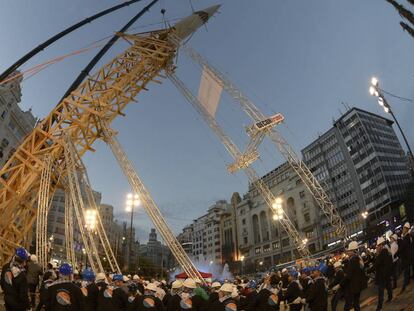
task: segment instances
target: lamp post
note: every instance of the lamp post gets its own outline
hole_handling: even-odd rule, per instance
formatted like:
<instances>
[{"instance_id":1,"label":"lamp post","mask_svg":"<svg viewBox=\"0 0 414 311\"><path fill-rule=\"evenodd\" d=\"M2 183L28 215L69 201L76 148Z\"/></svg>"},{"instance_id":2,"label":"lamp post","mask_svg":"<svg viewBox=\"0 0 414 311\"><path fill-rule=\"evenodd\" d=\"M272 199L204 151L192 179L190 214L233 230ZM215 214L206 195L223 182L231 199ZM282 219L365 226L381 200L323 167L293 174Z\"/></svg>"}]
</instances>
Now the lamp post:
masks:
<instances>
[{"instance_id":1,"label":"lamp post","mask_svg":"<svg viewBox=\"0 0 414 311\"><path fill-rule=\"evenodd\" d=\"M394 113L384 95L384 91L379 87L379 81L376 77L372 77L371 82L371 86L370 84L369 91L370 95L374 96L378 98L378 104L383 108L385 112L390 114L395 122L403 138L409 153L410 162L414 164L413 154L407 139Z\"/></svg>"},{"instance_id":2,"label":"lamp post","mask_svg":"<svg viewBox=\"0 0 414 311\"><path fill-rule=\"evenodd\" d=\"M136 194L129 193L127 196L126 205L125 211L131 213L130 222L130 233L128 250L127 263L128 269L131 270L131 257L132 251L131 253L132 248L133 230L133 218L134 208L139 206L140 204L139 196Z\"/></svg>"}]
</instances>

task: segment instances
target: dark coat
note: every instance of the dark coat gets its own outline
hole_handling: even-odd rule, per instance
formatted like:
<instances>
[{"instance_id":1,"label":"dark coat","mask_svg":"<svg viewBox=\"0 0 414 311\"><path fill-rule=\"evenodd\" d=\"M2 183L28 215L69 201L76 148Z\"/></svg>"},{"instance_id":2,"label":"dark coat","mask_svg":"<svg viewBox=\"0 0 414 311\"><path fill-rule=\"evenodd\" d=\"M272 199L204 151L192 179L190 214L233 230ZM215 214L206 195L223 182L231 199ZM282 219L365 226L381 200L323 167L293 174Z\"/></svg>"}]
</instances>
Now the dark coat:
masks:
<instances>
[{"instance_id":1,"label":"dark coat","mask_svg":"<svg viewBox=\"0 0 414 311\"><path fill-rule=\"evenodd\" d=\"M136 298L133 303L131 310L136 311L163 311L164 309L163 305L161 301L158 297L144 295Z\"/></svg>"},{"instance_id":2,"label":"dark coat","mask_svg":"<svg viewBox=\"0 0 414 311\"><path fill-rule=\"evenodd\" d=\"M260 311L271 311L276 310L276 308L277 306L272 304L271 302L272 302L271 296L273 295L277 296L267 289L263 288L258 294L258 306L257 310Z\"/></svg>"},{"instance_id":3,"label":"dark coat","mask_svg":"<svg viewBox=\"0 0 414 311\"><path fill-rule=\"evenodd\" d=\"M180 303L181 299L179 295L175 294L176 295L172 295L170 299L168 300L167 305L167 311L180 311Z\"/></svg>"},{"instance_id":4,"label":"dark coat","mask_svg":"<svg viewBox=\"0 0 414 311\"><path fill-rule=\"evenodd\" d=\"M360 259L358 255L352 256L344 267L345 278L344 282L345 292L353 294L361 293L360 292L367 287L367 278L363 269L360 265Z\"/></svg>"},{"instance_id":5,"label":"dark coat","mask_svg":"<svg viewBox=\"0 0 414 311\"><path fill-rule=\"evenodd\" d=\"M211 292L209 296L209 298L207 304L207 309L209 309L211 305L213 305L219 298L219 296L217 292Z\"/></svg>"},{"instance_id":6,"label":"dark coat","mask_svg":"<svg viewBox=\"0 0 414 311\"><path fill-rule=\"evenodd\" d=\"M109 288L101 283L97 285L101 288L100 289L98 295L98 301L97 305L98 305L97 311L110 311L114 310L121 311L126 311L128 304L128 297L122 288L115 288L112 292L112 297L108 297L106 292Z\"/></svg>"},{"instance_id":7,"label":"dark coat","mask_svg":"<svg viewBox=\"0 0 414 311\"><path fill-rule=\"evenodd\" d=\"M329 287L330 289L337 285L341 285L339 286L344 287L344 283L345 277L344 271L341 269L340 269L335 273L334 278L332 282Z\"/></svg>"},{"instance_id":8,"label":"dark coat","mask_svg":"<svg viewBox=\"0 0 414 311\"><path fill-rule=\"evenodd\" d=\"M230 298L229 298L221 302L218 300L217 300L212 304L208 310L209 311L217 311L234 310L238 310L237 307L237 303L234 299Z\"/></svg>"},{"instance_id":9,"label":"dark coat","mask_svg":"<svg viewBox=\"0 0 414 311\"><path fill-rule=\"evenodd\" d=\"M399 240L397 256L401 259L401 262L402 268L405 268L412 264L414 259L414 255L413 244L411 239L410 234L407 233L403 238Z\"/></svg>"},{"instance_id":10,"label":"dark coat","mask_svg":"<svg viewBox=\"0 0 414 311\"><path fill-rule=\"evenodd\" d=\"M24 311L30 308L30 304L28 294L28 289L26 272L23 269L15 278L12 274L10 270L10 262L2 267L1 277L0 284L2 289L4 293L4 299L7 310L14 311ZM5 280L11 280L11 284Z\"/></svg>"},{"instance_id":11,"label":"dark coat","mask_svg":"<svg viewBox=\"0 0 414 311\"><path fill-rule=\"evenodd\" d=\"M197 295L195 295L188 299L192 300L191 301L192 307L191 309L187 309L180 307L179 311L180 310L184 310L183 311L189 310L200 311L206 310L207 306L208 306L206 301L202 300L204 299ZM180 301L181 303L181 300Z\"/></svg>"},{"instance_id":12,"label":"dark coat","mask_svg":"<svg viewBox=\"0 0 414 311\"><path fill-rule=\"evenodd\" d=\"M256 290L252 290L252 291L248 293L240 298L240 302L239 309L242 310L249 311L253 311L257 310L259 301L259 297L257 292Z\"/></svg>"},{"instance_id":13,"label":"dark coat","mask_svg":"<svg viewBox=\"0 0 414 311\"><path fill-rule=\"evenodd\" d=\"M290 307L291 311L301 310L302 306L302 304L291 304L291 303L299 297L301 297L302 299L303 294L301 289L296 281L294 281L289 284L285 293L283 296L283 300L287 301L287 303L292 305Z\"/></svg>"},{"instance_id":14,"label":"dark coat","mask_svg":"<svg viewBox=\"0 0 414 311\"><path fill-rule=\"evenodd\" d=\"M68 280L63 282L59 281L51 284L48 288L47 292L47 296L46 311L84 311L84 304L83 295L80 288Z\"/></svg>"},{"instance_id":15,"label":"dark coat","mask_svg":"<svg viewBox=\"0 0 414 311\"><path fill-rule=\"evenodd\" d=\"M384 287L389 280L390 280L392 272L392 265L393 267L392 257L388 250L384 247L377 256L374 264L373 268L375 271L375 284L380 285L384 285Z\"/></svg>"},{"instance_id":16,"label":"dark coat","mask_svg":"<svg viewBox=\"0 0 414 311\"><path fill-rule=\"evenodd\" d=\"M328 309L328 304L327 300L328 298L328 294L325 285L325 280L322 278L317 278L311 286L310 286L307 298L306 299L309 304L309 307L311 311L327 311Z\"/></svg>"},{"instance_id":17,"label":"dark coat","mask_svg":"<svg viewBox=\"0 0 414 311\"><path fill-rule=\"evenodd\" d=\"M39 299L39 303L36 309L37 310L41 310L43 306L44 307L45 307L47 302L48 296L48 286L52 284L54 282L51 280L46 280L42 282L42 283L39 290L40 295Z\"/></svg>"},{"instance_id":18,"label":"dark coat","mask_svg":"<svg viewBox=\"0 0 414 311\"><path fill-rule=\"evenodd\" d=\"M85 311L96 311L97 309L98 297L99 291L98 287L95 283L91 283L86 286L86 291L83 293L87 293L87 296L84 295L85 309Z\"/></svg>"}]
</instances>

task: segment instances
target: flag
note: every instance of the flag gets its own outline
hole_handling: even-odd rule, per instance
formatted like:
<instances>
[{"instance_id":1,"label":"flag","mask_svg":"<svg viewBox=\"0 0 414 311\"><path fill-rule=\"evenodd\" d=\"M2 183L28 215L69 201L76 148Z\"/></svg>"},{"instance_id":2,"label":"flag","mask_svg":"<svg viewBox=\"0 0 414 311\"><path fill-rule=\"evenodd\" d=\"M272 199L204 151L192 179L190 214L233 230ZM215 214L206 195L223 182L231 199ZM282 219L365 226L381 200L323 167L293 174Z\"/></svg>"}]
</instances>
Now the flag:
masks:
<instances>
[{"instance_id":1,"label":"flag","mask_svg":"<svg viewBox=\"0 0 414 311\"><path fill-rule=\"evenodd\" d=\"M214 74L208 68L204 67L202 72L200 85L198 95L198 99L200 102L211 116L215 117L215 116L220 100L223 87L215 80Z\"/></svg>"}]
</instances>

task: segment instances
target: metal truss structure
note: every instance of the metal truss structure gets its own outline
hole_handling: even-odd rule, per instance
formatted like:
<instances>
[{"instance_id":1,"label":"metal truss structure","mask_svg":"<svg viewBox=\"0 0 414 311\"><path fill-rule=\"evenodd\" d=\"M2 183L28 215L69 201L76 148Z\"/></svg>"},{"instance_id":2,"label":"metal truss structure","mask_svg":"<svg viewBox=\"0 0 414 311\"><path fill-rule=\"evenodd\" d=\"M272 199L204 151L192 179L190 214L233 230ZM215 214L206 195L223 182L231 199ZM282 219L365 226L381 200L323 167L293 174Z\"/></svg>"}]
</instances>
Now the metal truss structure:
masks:
<instances>
[{"instance_id":1,"label":"metal truss structure","mask_svg":"<svg viewBox=\"0 0 414 311\"><path fill-rule=\"evenodd\" d=\"M308 189L333 228L338 236L345 240L347 239L347 229L345 224L332 202L319 182L315 177L307 166L296 153L292 147L275 128L271 128L266 134L277 147L280 152L304 183ZM180 44L180 41L172 37L174 44L178 45L186 55L202 68L207 68L217 83L221 85L226 92L236 101L250 118L255 122L259 122L267 118L266 117L231 81L221 72L205 60L200 54L187 44Z\"/></svg>"},{"instance_id":2,"label":"metal truss structure","mask_svg":"<svg viewBox=\"0 0 414 311\"><path fill-rule=\"evenodd\" d=\"M229 173L239 169L243 169L252 184L256 186L268 206L273 214L277 213L276 208L273 207L276 202L276 198L264 182L260 178L254 169L250 166L251 160L245 155L253 154L257 154L257 149L258 145L263 138L265 131L269 131L267 127L262 130L258 130L252 134L252 139L248 146L245 154L242 153L230 138L223 130L212 115L208 112L200 102L185 85L175 74L173 71L168 71L167 75L170 80L176 87L184 97L195 109L220 140L230 155L234 158L235 162L228 167ZM302 238L287 214L282 208L279 212L283 212L279 220L282 226L297 249L301 257L308 257L310 254L307 248L304 237Z\"/></svg>"}]
</instances>

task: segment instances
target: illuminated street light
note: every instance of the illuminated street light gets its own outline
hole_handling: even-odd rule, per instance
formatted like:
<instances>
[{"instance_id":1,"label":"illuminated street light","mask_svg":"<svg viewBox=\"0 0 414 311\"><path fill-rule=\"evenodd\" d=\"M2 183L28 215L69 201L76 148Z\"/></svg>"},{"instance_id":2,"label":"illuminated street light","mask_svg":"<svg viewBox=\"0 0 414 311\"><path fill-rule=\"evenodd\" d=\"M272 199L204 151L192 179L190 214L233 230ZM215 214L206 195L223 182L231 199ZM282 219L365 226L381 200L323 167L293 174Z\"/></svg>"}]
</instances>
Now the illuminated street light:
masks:
<instances>
[{"instance_id":1,"label":"illuminated street light","mask_svg":"<svg viewBox=\"0 0 414 311\"><path fill-rule=\"evenodd\" d=\"M308 239L306 238L302 240L302 242L305 246L308 242Z\"/></svg>"},{"instance_id":2,"label":"illuminated street light","mask_svg":"<svg viewBox=\"0 0 414 311\"><path fill-rule=\"evenodd\" d=\"M94 230L96 226L97 218L97 211L94 209L87 209L85 212L84 216L85 218L85 227L90 230Z\"/></svg>"},{"instance_id":3,"label":"illuminated street light","mask_svg":"<svg viewBox=\"0 0 414 311\"><path fill-rule=\"evenodd\" d=\"M243 262L245 258L246 257L242 255L240 258L241 261Z\"/></svg>"},{"instance_id":4,"label":"illuminated street light","mask_svg":"<svg viewBox=\"0 0 414 311\"><path fill-rule=\"evenodd\" d=\"M212 265L213 263L213 261L210 261L209 264Z\"/></svg>"},{"instance_id":5,"label":"illuminated street light","mask_svg":"<svg viewBox=\"0 0 414 311\"><path fill-rule=\"evenodd\" d=\"M372 77L371 80L371 84L369 88L369 93L373 96L378 97L378 104L383 108L385 112L391 115L401 134L407 147L407 149L409 153L410 161L414 162L413 154L407 139L395 115L392 110L383 93L388 93L384 91L379 87L379 81L376 77Z\"/></svg>"},{"instance_id":6,"label":"illuminated street light","mask_svg":"<svg viewBox=\"0 0 414 311\"><path fill-rule=\"evenodd\" d=\"M368 216L368 211L364 211L366 212L362 212L361 215L365 220Z\"/></svg>"},{"instance_id":7,"label":"illuminated street light","mask_svg":"<svg viewBox=\"0 0 414 311\"><path fill-rule=\"evenodd\" d=\"M263 265L263 261L260 261L259 264L261 267Z\"/></svg>"}]
</instances>

